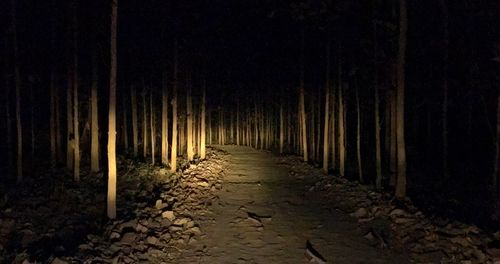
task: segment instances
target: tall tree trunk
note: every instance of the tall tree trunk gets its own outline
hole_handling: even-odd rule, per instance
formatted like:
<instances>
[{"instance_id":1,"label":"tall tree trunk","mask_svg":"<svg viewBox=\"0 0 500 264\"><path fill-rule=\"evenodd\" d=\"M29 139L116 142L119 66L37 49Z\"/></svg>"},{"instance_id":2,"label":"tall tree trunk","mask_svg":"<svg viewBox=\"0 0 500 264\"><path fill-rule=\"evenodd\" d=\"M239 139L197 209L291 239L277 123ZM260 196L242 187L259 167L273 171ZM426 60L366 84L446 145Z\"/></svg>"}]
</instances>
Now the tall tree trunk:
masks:
<instances>
[{"instance_id":1,"label":"tall tree trunk","mask_svg":"<svg viewBox=\"0 0 500 264\"><path fill-rule=\"evenodd\" d=\"M136 91L134 87L134 86L131 86L131 97L132 117L132 122L133 142L133 153L134 157L138 157L138 143L139 139L138 130L138 117L137 112Z\"/></svg>"},{"instance_id":2,"label":"tall tree trunk","mask_svg":"<svg viewBox=\"0 0 500 264\"><path fill-rule=\"evenodd\" d=\"M496 116L497 120L496 130L495 149L495 157L492 178L492 183L494 191L495 192L497 197L500 197L500 188L498 176L498 172L500 159L500 91L499 93L497 89L497 112Z\"/></svg>"},{"instance_id":3,"label":"tall tree trunk","mask_svg":"<svg viewBox=\"0 0 500 264\"><path fill-rule=\"evenodd\" d=\"M448 166L448 56L449 37L448 28L448 9L445 0L439 0L439 4L442 10L443 28L443 69L442 86L443 92L442 117L442 156L443 154L442 161L443 177L447 179L449 175Z\"/></svg>"},{"instance_id":4,"label":"tall tree trunk","mask_svg":"<svg viewBox=\"0 0 500 264\"><path fill-rule=\"evenodd\" d=\"M357 120L357 153L358 171L359 179L361 183L364 182L362 166L361 147L361 111L360 106L359 89L358 84L356 79L355 81L355 86L356 100Z\"/></svg>"},{"instance_id":5,"label":"tall tree trunk","mask_svg":"<svg viewBox=\"0 0 500 264\"><path fill-rule=\"evenodd\" d=\"M111 60L109 102L109 112L108 135L108 144L107 148L108 156L108 180L107 203L107 214L108 218L112 219L116 218L116 184L117 180L116 157L116 84L117 66L116 45L117 23L117 10L118 0L112 0L111 25L111 49L110 54Z\"/></svg>"},{"instance_id":6,"label":"tall tree trunk","mask_svg":"<svg viewBox=\"0 0 500 264\"><path fill-rule=\"evenodd\" d=\"M79 183L80 177L80 153L79 142L80 138L79 131L79 110L78 87L78 57L77 53L78 49L78 33L77 6L77 2L78 1L74 0L73 5L73 40L73 71L72 69L73 77L73 121L74 129L73 127L74 135L74 180Z\"/></svg>"},{"instance_id":7,"label":"tall tree trunk","mask_svg":"<svg viewBox=\"0 0 500 264\"><path fill-rule=\"evenodd\" d=\"M172 103L172 133L171 156L171 172L176 172L177 166L177 96L178 74L178 61L177 54L177 39L175 39L174 44L174 65L173 80Z\"/></svg>"},{"instance_id":8,"label":"tall tree trunk","mask_svg":"<svg viewBox=\"0 0 500 264\"><path fill-rule=\"evenodd\" d=\"M66 106L67 114L66 112L67 118L67 152L66 165L69 171L73 171L74 159L74 135L73 106L73 90L72 71L70 68L68 71L68 87L66 95L67 102Z\"/></svg>"},{"instance_id":9,"label":"tall tree trunk","mask_svg":"<svg viewBox=\"0 0 500 264\"><path fill-rule=\"evenodd\" d=\"M165 71L162 77L162 126L161 139L162 145L161 143L162 162L163 166L168 164L168 110L168 104L169 104L168 100L167 81L167 77Z\"/></svg>"},{"instance_id":10,"label":"tall tree trunk","mask_svg":"<svg viewBox=\"0 0 500 264\"><path fill-rule=\"evenodd\" d=\"M373 32L374 52L373 57L374 55L374 65L373 63L374 74L373 78L374 84L374 111L375 133L375 159L376 165L375 163L376 169L376 188L381 190L382 186L382 172L381 149L380 126L379 99L378 80L377 61L378 57L377 56L378 52L377 39L376 24L377 23L373 22Z\"/></svg>"},{"instance_id":11,"label":"tall tree trunk","mask_svg":"<svg viewBox=\"0 0 500 264\"><path fill-rule=\"evenodd\" d=\"M123 116L123 120L122 118L123 123L122 127L123 133L123 142L124 150L127 154L128 153L129 147L128 125L128 118L126 105L127 105L126 99L126 95L124 94L123 94L122 98Z\"/></svg>"},{"instance_id":12,"label":"tall tree trunk","mask_svg":"<svg viewBox=\"0 0 500 264\"><path fill-rule=\"evenodd\" d=\"M323 143L323 171L328 174L329 164L329 147L330 149L329 142L329 131L330 121L329 119L330 105L330 53L331 49L330 40L328 40L326 51L326 59L325 82L325 109L324 120Z\"/></svg>"},{"instance_id":13,"label":"tall tree trunk","mask_svg":"<svg viewBox=\"0 0 500 264\"><path fill-rule=\"evenodd\" d=\"M346 144L345 135L345 120L343 91L342 76L341 77L342 71L341 67L340 46L339 51L338 64L339 62L338 71L338 124L339 140L338 138L339 146L339 172L341 177L345 177L345 163L346 149L345 142Z\"/></svg>"},{"instance_id":14,"label":"tall tree trunk","mask_svg":"<svg viewBox=\"0 0 500 264\"><path fill-rule=\"evenodd\" d=\"M334 171L336 168L336 157L337 151L336 144L337 140L336 133L336 129L337 121L335 117L336 117L336 98L337 100L336 93L336 86L333 86L333 89L331 97L331 105L332 103L331 110L331 118L330 116L331 122L331 132L330 136L331 140L331 166Z\"/></svg>"},{"instance_id":15,"label":"tall tree trunk","mask_svg":"<svg viewBox=\"0 0 500 264\"><path fill-rule=\"evenodd\" d=\"M201 109L201 122L200 127L201 125L200 140L200 159L203 160L206 158L206 107L206 81L204 81L203 86Z\"/></svg>"},{"instance_id":16,"label":"tall tree trunk","mask_svg":"<svg viewBox=\"0 0 500 264\"><path fill-rule=\"evenodd\" d=\"M280 113L279 111L280 117L280 135L279 142L280 154L283 154L284 152L284 139L285 135L284 120L284 111L283 107L284 101L283 96L284 96L282 91L280 98Z\"/></svg>"},{"instance_id":17,"label":"tall tree trunk","mask_svg":"<svg viewBox=\"0 0 500 264\"><path fill-rule=\"evenodd\" d=\"M147 117L147 109L148 107L146 103L146 90L145 85L141 94L142 100L142 109L143 117L142 121L143 135L142 133L143 139L143 157L145 158L147 157L148 147L148 135L147 126L148 128L147 122L148 118Z\"/></svg>"},{"instance_id":18,"label":"tall tree trunk","mask_svg":"<svg viewBox=\"0 0 500 264\"><path fill-rule=\"evenodd\" d=\"M406 49L407 17L406 0L400 0L400 30L399 39L398 62L398 72L397 106L397 115L396 119L397 125L397 172L396 191L395 193L397 198L402 198L406 196L406 151L404 130L405 132L404 120L405 112L404 114L405 84L405 73L406 53Z\"/></svg>"},{"instance_id":19,"label":"tall tree trunk","mask_svg":"<svg viewBox=\"0 0 500 264\"><path fill-rule=\"evenodd\" d=\"M51 160L51 167L55 167L57 163L57 153L56 132L56 99L57 99L56 95L55 72L54 67L51 63L50 84L50 138Z\"/></svg>"},{"instance_id":20,"label":"tall tree trunk","mask_svg":"<svg viewBox=\"0 0 500 264\"><path fill-rule=\"evenodd\" d=\"M91 172L96 173L99 171L99 135L98 112L98 80L97 51L95 47L92 59L92 73L91 96Z\"/></svg>"},{"instance_id":21,"label":"tall tree trunk","mask_svg":"<svg viewBox=\"0 0 500 264\"><path fill-rule=\"evenodd\" d=\"M155 137L155 122L154 111L153 100L152 89L150 92L150 98L149 102L150 108L150 125L151 145L151 153L152 163L154 166L155 162L155 142L156 144Z\"/></svg>"},{"instance_id":22,"label":"tall tree trunk","mask_svg":"<svg viewBox=\"0 0 500 264\"><path fill-rule=\"evenodd\" d=\"M397 120L396 122L397 114L397 105L396 101L397 101L396 91L390 91L389 97L390 99L391 117L390 121L391 125L390 136L390 159L389 163L390 169L390 186L396 186L397 166Z\"/></svg>"},{"instance_id":23,"label":"tall tree trunk","mask_svg":"<svg viewBox=\"0 0 500 264\"><path fill-rule=\"evenodd\" d=\"M300 63L300 74L299 72L300 77L299 90L299 111L301 127L301 141L302 145L303 157L304 162L308 162L308 157L307 134L307 126L305 108L304 81L305 76L304 70L305 65L304 51L305 53L304 40L304 33L302 30L301 35L301 40Z\"/></svg>"},{"instance_id":24,"label":"tall tree trunk","mask_svg":"<svg viewBox=\"0 0 500 264\"><path fill-rule=\"evenodd\" d=\"M31 160L33 161L35 157L36 144L35 123L35 108L34 93L33 89L34 83L35 82L34 78L31 78L30 81L29 89L30 97L30 124L31 144L30 148L31 152Z\"/></svg>"},{"instance_id":25,"label":"tall tree trunk","mask_svg":"<svg viewBox=\"0 0 500 264\"><path fill-rule=\"evenodd\" d=\"M21 110L21 79L19 65L17 37L16 4L16 0L11 0L11 18L13 37L13 50L14 48L13 56L15 76L16 113L17 144L17 182L21 183L23 179L23 163L22 165L23 157L23 140L22 133Z\"/></svg>"},{"instance_id":26,"label":"tall tree trunk","mask_svg":"<svg viewBox=\"0 0 500 264\"><path fill-rule=\"evenodd\" d=\"M13 158L14 152L13 154L12 135L12 123L10 109L10 85L9 78L6 73L5 78L5 100L4 104L5 108L6 128L6 138L7 146L8 172L10 173L13 167L13 162L14 164Z\"/></svg>"},{"instance_id":27,"label":"tall tree trunk","mask_svg":"<svg viewBox=\"0 0 500 264\"><path fill-rule=\"evenodd\" d=\"M188 161L192 161L194 159L193 144L193 113L192 104L191 85L190 80L188 80L187 88L186 93L186 114L187 132L186 130L187 135L186 140L187 138L187 155Z\"/></svg>"}]
</instances>

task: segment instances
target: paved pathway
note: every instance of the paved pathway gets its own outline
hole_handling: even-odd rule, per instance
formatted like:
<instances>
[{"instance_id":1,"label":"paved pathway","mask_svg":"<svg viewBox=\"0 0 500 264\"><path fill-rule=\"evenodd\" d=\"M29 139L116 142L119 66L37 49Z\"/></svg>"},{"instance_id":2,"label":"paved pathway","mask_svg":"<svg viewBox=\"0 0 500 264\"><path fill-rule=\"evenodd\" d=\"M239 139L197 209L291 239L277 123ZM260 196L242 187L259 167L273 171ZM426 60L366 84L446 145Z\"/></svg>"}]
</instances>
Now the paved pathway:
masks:
<instances>
[{"instance_id":1,"label":"paved pathway","mask_svg":"<svg viewBox=\"0 0 500 264\"><path fill-rule=\"evenodd\" d=\"M304 196L304 187L308 179L302 180L288 175L288 168L278 164L272 154L259 151L247 147L227 146L218 146L230 154L229 160L230 164L224 180L223 189L219 192L220 202L211 207L212 213L201 219L201 226L206 235L188 250L184 252L177 263L288 263L307 263L305 252L306 241L310 240L315 249L319 251L329 263L406 263L407 261L384 250L369 245L349 216L334 210L330 210L325 202L314 196Z\"/></svg>"}]
</instances>

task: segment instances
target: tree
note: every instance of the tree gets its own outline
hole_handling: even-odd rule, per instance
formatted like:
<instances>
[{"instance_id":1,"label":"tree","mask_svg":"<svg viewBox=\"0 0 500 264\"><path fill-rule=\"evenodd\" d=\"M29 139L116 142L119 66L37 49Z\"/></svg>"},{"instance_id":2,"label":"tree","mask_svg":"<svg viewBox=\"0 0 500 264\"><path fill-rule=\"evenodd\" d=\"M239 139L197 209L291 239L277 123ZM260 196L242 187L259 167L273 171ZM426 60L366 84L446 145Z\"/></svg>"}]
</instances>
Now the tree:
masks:
<instances>
[{"instance_id":1,"label":"tree","mask_svg":"<svg viewBox=\"0 0 500 264\"><path fill-rule=\"evenodd\" d=\"M16 0L11 0L11 18L13 37L13 50L14 48L13 56L14 70L15 86L16 106L15 104L16 112L16 119L17 141L17 182L21 183L23 179L23 141L22 132L21 109L21 79L19 65L17 37L17 31L16 22L17 24L16 15Z\"/></svg>"},{"instance_id":2,"label":"tree","mask_svg":"<svg viewBox=\"0 0 500 264\"><path fill-rule=\"evenodd\" d=\"M449 37L448 28L448 9L445 0L439 0L439 4L442 10L443 28L443 71L442 84L443 94L442 113L442 141L443 169L443 177L448 179L448 114L448 56Z\"/></svg>"},{"instance_id":3,"label":"tree","mask_svg":"<svg viewBox=\"0 0 500 264\"><path fill-rule=\"evenodd\" d=\"M339 44L338 57L338 110L338 130L339 138L338 136L339 148L339 172L341 177L345 176L345 159L346 155L345 124L345 110L343 94L342 73L341 52L341 48Z\"/></svg>"},{"instance_id":4,"label":"tree","mask_svg":"<svg viewBox=\"0 0 500 264\"><path fill-rule=\"evenodd\" d=\"M325 73L326 71L325 78L325 113L324 117L323 148L323 170L326 174L328 172L329 164L328 162L329 158L329 129L330 123L329 119L330 105L330 49L330 41L328 41L326 49L326 68Z\"/></svg>"},{"instance_id":5,"label":"tree","mask_svg":"<svg viewBox=\"0 0 500 264\"><path fill-rule=\"evenodd\" d=\"M98 132L99 134L98 119L98 93L97 89L98 83L97 55L97 54L95 47L92 57L92 71L91 94L91 172L95 173L99 171L99 137Z\"/></svg>"},{"instance_id":6,"label":"tree","mask_svg":"<svg viewBox=\"0 0 500 264\"><path fill-rule=\"evenodd\" d=\"M142 121L143 135L142 133L143 139L143 157L145 158L147 157L148 145L148 135L147 126L148 128L147 121L147 109L148 107L146 103L146 87L144 86L141 94L142 100L142 104L143 108L142 109L143 117Z\"/></svg>"},{"instance_id":7,"label":"tree","mask_svg":"<svg viewBox=\"0 0 500 264\"><path fill-rule=\"evenodd\" d=\"M397 78L396 110L396 119L397 127L396 125L397 147L397 166L396 197L401 198L406 197L406 157L404 117L405 81L406 46L407 20L407 13L406 0L400 0L400 8L399 43L398 56L397 71L398 69Z\"/></svg>"},{"instance_id":8,"label":"tree","mask_svg":"<svg viewBox=\"0 0 500 264\"><path fill-rule=\"evenodd\" d=\"M78 88L78 57L77 53L78 49L78 33L77 6L77 2L78 1L74 0L73 5L73 54L73 67L72 71L73 89L73 122L74 144L74 167L73 165L74 173L74 180L78 182L80 179L80 153L79 142L80 138L79 131L79 111Z\"/></svg>"},{"instance_id":9,"label":"tree","mask_svg":"<svg viewBox=\"0 0 500 264\"><path fill-rule=\"evenodd\" d=\"M171 157L171 172L176 172L177 166L177 118L178 120L177 113L177 96L178 74L178 55L177 38L174 41L174 65L173 80L172 103L172 134Z\"/></svg>"},{"instance_id":10,"label":"tree","mask_svg":"<svg viewBox=\"0 0 500 264\"><path fill-rule=\"evenodd\" d=\"M193 115L192 102L191 81L189 78L188 81L186 92L186 115L187 131L186 129L187 137L186 136L187 144L187 155L188 161L192 161L194 159L193 142Z\"/></svg>"},{"instance_id":11,"label":"tree","mask_svg":"<svg viewBox=\"0 0 500 264\"><path fill-rule=\"evenodd\" d=\"M150 91L150 124L151 144L151 151L152 163L154 166L155 162L155 132L156 134L155 127L154 107L153 105L153 93L154 92Z\"/></svg>"},{"instance_id":12,"label":"tree","mask_svg":"<svg viewBox=\"0 0 500 264\"><path fill-rule=\"evenodd\" d=\"M161 158L163 166L168 164L168 106L169 102L168 102L167 79L166 73L164 70L162 77L162 116L161 143L161 150L162 156Z\"/></svg>"},{"instance_id":13,"label":"tree","mask_svg":"<svg viewBox=\"0 0 500 264\"><path fill-rule=\"evenodd\" d=\"M200 146L200 159L203 160L206 158L206 107L206 80L204 80L203 85L201 109L201 121Z\"/></svg>"},{"instance_id":14,"label":"tree","mask_svg":"<svg viewBox=\"0 0 500 264\"><path fill-rule=\"evenodd\" d=\"M138 121L137 108L136 95L136 91L134 86L131 86L130 93L131 91L131 97L132 117L132 122L133 142L133 153L134 157L138 157L138 144L139 138L138 133Z\"/></svg>"},{"instance_id":15,"label":"tree","mask_svg":"<svg viewBox=\"0 0 500 264\"><path fill-rule=\"evenodd\" d=\"M301 41L300 64L300 68L299 99L299 113L301 126L301 142L304 162L308 162L307 129L306 114L305 112L304 85L304 34L302 31Z\"/></svg>"},{"instance_id":16,"label":"tree","mask_svg":"<svg viewBox=\"0 0 500 264\"><path fill-rule=\"evenodd\" d=\"M363 182L362 160L361 155L361 110L360 106L359 89L357 82L356 80L355 83L355 93L356 99L357 119L357 152L358 172L360 182Z\"/></svg>"},{"instance_id":17,"label":"tree","mask_svg":"<svg viewBox=\"0 0 500 264\"><path fill-rule=\"evenodd\" d=\"M117 59L116 47L117 23L117 12L118 0L111 0L112 7L111 8L111 26L110 33L111 37L110 58L111 60L110 67L109 109L108 132L108 144L107 148L108 156L108 179L107 202L107 214L108 218L112 219L116 218L116 187L117 179L116 146L116 93Z\"/></svg>"}]
</instances>

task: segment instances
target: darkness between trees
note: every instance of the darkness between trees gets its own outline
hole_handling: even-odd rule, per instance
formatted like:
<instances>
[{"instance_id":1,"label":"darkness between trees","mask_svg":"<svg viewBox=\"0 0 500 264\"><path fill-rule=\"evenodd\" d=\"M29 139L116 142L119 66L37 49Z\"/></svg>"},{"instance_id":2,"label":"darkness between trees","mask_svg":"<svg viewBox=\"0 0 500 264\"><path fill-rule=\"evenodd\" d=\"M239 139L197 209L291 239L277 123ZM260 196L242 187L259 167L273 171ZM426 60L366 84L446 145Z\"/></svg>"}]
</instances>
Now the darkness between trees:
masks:
<instances>
[{"instance_id":1,"label":"darkness between trees","mask_svg":"<svg viewBox=\"0 0 500 264\"><path fill-rule=\"evenodd\" d=\"M343 177L392 192L397 199L411 198L421 209L433 214L474 223L495 230L500 222L500 185L498 176L500 119L500 3L496 1L416 1L406 0L212 1L77 1L43 1L14 0L0 2L1 85L2 99L0 130L0 180L3 190L20 188L27 179L38 181L37 172L42 168L66 167L77 183L80 179L80 171L103 172L108 176L108 217L117 218L115 209L116 155L149 162L175 170L179 168L178 157L192 161L205 158L205 145L220 144L246 145L283 154L300 155L304 161L323 168L331 177Z\"/></svg>"}]
</instances>

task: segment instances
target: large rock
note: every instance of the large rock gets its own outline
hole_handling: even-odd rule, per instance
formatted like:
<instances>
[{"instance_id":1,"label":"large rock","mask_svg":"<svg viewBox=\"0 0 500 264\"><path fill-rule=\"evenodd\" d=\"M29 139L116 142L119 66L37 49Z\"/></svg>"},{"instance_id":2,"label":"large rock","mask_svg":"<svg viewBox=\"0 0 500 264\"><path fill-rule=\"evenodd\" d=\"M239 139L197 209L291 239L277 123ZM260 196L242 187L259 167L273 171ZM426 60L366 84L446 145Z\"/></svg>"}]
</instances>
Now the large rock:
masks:
<instances>
[{"instance_id":1,"label":"large rock","mask_svg":"<svg viewBox=\"0 0 500 264\"><path fill-rule=\"evenodd\" d=\"M165 211L162 213L162 217L167 219L172 222L173 221L174 221L176 217L175 216L174 212L172 211Z\"/></svg>"}]
</instances>

